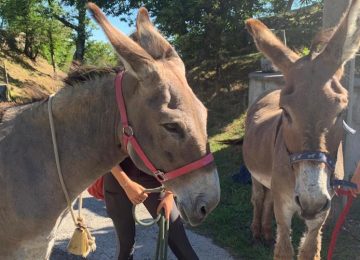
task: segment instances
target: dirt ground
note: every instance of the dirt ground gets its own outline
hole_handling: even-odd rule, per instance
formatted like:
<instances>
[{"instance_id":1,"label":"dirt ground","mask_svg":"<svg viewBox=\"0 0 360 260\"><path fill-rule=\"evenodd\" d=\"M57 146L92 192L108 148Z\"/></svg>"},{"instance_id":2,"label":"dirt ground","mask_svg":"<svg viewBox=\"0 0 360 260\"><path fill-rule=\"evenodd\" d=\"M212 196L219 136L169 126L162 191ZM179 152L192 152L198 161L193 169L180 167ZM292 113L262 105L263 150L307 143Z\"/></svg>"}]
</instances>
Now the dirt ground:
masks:
<instances>
[{"instance_id":1,"label":"dirt ground","mask_svg":"<svg viewBox=\"0 0 360 260\"><path fill-rule=\"evenodd\" d=\"M116 259L116 239L114 230L111 219L107 217L105 206L103 202L95 199L84 193L83 208L83 215L88 226L91 232L96 238L97 250L89 255L86 259L95 260L111 260ZM189 230L186 230L191 243L198 255L200 259L204 259L208 260L215 259L230 260L234 259L227 251L213 244L211 239L199 235ZM148 260L153 259L155 254L157 233L158 228L155 226L148 228L136 225L136 240L135 259ZM68 213L61 224L56 236L56 240L50 260L74 260L83 258L70 255L66 252L66 247L71 236L74 230L74 225ZM145 208L140 208L138 213L141 219L147 219L151 217ZM169 260L177 259L169 249Z\"/></svg>"}]
</instances>

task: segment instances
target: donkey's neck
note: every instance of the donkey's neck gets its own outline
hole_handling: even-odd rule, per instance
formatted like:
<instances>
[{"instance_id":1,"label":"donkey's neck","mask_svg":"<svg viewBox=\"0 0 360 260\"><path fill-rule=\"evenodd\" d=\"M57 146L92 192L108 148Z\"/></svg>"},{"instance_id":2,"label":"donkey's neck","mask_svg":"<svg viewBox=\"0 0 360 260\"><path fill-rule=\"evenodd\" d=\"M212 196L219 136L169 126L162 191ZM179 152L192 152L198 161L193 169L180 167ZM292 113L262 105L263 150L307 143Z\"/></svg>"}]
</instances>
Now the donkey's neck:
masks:
<instances>
[{"instance_id":1,"label":"donkey's neck","mask_svg":"<svg viewBox=\"0 0 360 260\"><path fill-rule=\"evenodd\" d=\"M116 125L119 119L119 115L116 104L114 88L114 75L82 83L81 86L67 87L60 91L53 99L53 114L61 166L65 182L71 198L75 198L78 194L92 183L97 178L103 174L110 171L111 168L125 158L125 153L121 151L119 141L117 138Z\"/></svg>"}]
</instances>

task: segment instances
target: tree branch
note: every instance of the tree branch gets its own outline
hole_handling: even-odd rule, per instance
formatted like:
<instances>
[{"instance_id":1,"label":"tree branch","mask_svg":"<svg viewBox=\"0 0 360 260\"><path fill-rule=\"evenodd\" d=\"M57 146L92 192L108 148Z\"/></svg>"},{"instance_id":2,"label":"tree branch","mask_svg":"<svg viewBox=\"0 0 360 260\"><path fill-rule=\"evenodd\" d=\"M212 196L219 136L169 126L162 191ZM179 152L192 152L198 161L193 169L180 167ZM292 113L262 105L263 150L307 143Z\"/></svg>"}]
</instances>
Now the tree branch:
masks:
<instances>
[{"instance_id":1,"label":"tree branch","mask_svg":"<svg viewBox=\"0 0 360 260\"><path fill-rule=\"evenodd\" d=\"M69 22L63 17L60 16L56 14L53 14L54 18L61 22L62 23L66 26L72 29L77 31L79 28L79 27Z\"/></svg>"}]
</instances>

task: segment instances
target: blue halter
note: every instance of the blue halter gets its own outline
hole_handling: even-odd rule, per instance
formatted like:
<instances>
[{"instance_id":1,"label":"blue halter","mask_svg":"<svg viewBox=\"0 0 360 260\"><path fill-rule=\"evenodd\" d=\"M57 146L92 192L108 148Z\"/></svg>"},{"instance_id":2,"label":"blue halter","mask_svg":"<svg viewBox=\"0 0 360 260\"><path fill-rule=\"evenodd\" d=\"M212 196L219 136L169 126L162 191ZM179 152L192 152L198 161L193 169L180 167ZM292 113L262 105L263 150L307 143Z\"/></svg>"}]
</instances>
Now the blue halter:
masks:
<instances>
[{"instance_id":1,"label":"blue halter","mask_svg":"<svg viewBox=\"0 0 360 260\"><path fill-rule=\"evenodd\" d=\"M328 154L321 152L306 152L302 153L298 153L292 154L290 156L290 163L293 164L302 161L313 161L325 163L329 168L333 172L335 169L336 160L332 159ZM357 189L357 185L356 184L349 181L336 179L331 180L331 186L335 187L336 186L340 186L344 188L350 188Z\"/></svg>"},{"instance_id":2,"label":"blue halter","mask_svg":"<svg viewBox=\"0 0 360 260\"><path fill-rule=\"evenodd\" d=\"M311 161L322 162L326 164L333 172L335 169L336 160L333 160L328 154L321 152L302 152L304 153L299 153L291 154L290 157L290 163L293 164L302 161Z\"/></svg>"}]
</instances>

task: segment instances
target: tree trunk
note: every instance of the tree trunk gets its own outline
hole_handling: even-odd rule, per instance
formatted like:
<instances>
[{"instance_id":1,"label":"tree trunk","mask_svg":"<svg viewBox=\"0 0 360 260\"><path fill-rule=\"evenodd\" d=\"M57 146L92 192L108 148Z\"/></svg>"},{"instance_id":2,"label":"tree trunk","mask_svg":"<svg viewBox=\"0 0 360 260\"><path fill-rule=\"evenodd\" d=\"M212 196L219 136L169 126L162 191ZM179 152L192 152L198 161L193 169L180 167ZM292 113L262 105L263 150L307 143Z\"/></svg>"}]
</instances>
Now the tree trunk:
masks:
<instances>
[{"instance_id":1,"label":"tree trunk","mask_svg":"<svg viewBox=\"0 0 360 260\"><path fill-rule=\"evenodd\" d=\"M84 0L79 0L77 4L78 16L77 36L76 43L76 50L73 57L73 62L78 63L82 63L84 59L85 48L86 36L86 1Z\"/></svg>"},{"instance_id":2,"label":"tree trunk","mask_svg":"<svg viewBox=\"0 0 360 260\"><path fill-rule=\"evenodd\" d=\"M32 44L30 39L28 35L26 33L25 38L24 54L28 57L28 58L33 59L32 50L32 46L31 46Z\"/></svg>"},{"instance_id":3,"label":"tree trunk","mask_svg":"<svg viewBox=\"0 0 360 260\"><path fill-rule=\"evenodd\" d=\"M50 54L51 58L51 62L53 69L54 74L54 78L56 78L56 70L55 53L53 39L52 31L52 27L50 27L48 31L49 42Z\"/></svg>"},{"instance_id":4,"label":"tree trunk","mask_svg":"<svg viewBox=\"0 0 360 260\"><path fill-rule=\"evenodd\" d=\"M286 9L287 12L291 11L292 6L294 2L294 0L289 0L287 4Z\"/></svg>"},{"instance_id":5,"label":"tree trunk","mask_svg":"<svg viewBox=\"0 0 360 260\"><path fill-rule=\"evenodd\" d=\"M57 77L56 72L56 68L55 53L55 49L53 39L53 17L51 17L51 21L50 26L48 30L49 44L51 60L52 65L54 74L53 77L55 78ZM51 8L52 8L52 0L48 0L48 3Z\"/></svg>"}]
</instances>

